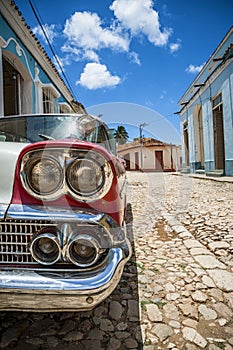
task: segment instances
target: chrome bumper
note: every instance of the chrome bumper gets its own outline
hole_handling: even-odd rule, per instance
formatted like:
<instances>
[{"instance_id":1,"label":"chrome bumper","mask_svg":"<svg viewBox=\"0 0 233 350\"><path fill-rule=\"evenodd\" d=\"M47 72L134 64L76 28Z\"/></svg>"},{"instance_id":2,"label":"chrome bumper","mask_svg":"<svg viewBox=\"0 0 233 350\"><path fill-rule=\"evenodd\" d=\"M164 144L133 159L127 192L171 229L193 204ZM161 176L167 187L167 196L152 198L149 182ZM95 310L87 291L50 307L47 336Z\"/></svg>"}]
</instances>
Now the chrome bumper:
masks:
<instances>
[{"instance_id":1,"label":"chrome bumper","mask_svg":"<svg viewBox=\"0 0 233 350\"><path fill-rule=\"evenodd\" d=\"M111 294L119 282L123 271L124 266L131 254L130 242L125 247L124 253L121 248L115 248L111 249L106 264L98 270L90 271L83 274L77 273L64 273L64 277L59 273L51 273L22 270L0 271L0 310L28 311L47 312L88 310L93 308Z\"/></svg>"},{"instance_id":2,"label":"chrome bumper","mask_svg":"<svg viewBox=\"0 0 233 350\"><path fill-rule=\"evenodd\" d=\"M60 270L51 269L45 270L32 270L31 267L23 269L16 269L0 268L0 310L48 312L75 311L89 310L93 308L111 294L119 282L123 271L124 266L131 256L131 245L127 238L121 243L115 247L110 248L106 259L98 266L94 269L84 271ZM60 217L58 213L47 211L47 218L51 219L60 218L64 220L79 220L88 222L99 221L102 225L103 214L94 215L88 213L72 212L72 214L63 212ZM38 219L38 214L40 211L39 219L45 215L41 211L25 209L25 207L21 210L11 207L6 218L15 219L23 218Z\"/></svg>"}]
</instances>

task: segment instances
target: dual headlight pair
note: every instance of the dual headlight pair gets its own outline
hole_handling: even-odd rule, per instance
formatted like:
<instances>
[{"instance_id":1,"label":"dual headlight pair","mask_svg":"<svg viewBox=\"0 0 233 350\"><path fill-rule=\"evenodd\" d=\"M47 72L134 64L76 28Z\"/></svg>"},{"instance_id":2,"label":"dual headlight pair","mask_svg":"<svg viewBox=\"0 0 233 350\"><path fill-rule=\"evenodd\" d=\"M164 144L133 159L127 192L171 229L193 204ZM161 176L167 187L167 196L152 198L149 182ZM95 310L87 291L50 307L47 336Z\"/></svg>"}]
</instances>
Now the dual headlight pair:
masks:
<instances>
[{"instance_id":1,"label":"dual headlight pair","mask_svg":"<svg viewBox=\"0 0 233 350\"><path fill-rule=\"evenodd\" d=\"M106 250L100 247L100 243L97 238L90 234L89 230L85 230L78 234L72 233L69 238L65 244L62 239L62 234L52 228L47 228L38 233L34 236L30 245L30 251L32 256L39 264L46 265L52 265L56 263L61 261L70 262L79 267L86 268L94 265L99 258L101 254Z\"/></svg>"},{"instance_id":2,"label":"dual headlight pair","mask_svg":"<svg viewBox=\"0 0 233 350\"><path fill-rule=\"evenodd\" d=\"M62 155L55 151L35 151L27 154L23 157L21 165L21 179L25 188L30 194L39 199L46 200L50 200L58 198L62 194L69 193L78 200L85 201L92 201L103 197L110 189L112 182L113 175L110 164L107 161L103 156L96 152L81 152L79 157L70 158L65 156L65 151Z\"/></svg>"}]
</instances>

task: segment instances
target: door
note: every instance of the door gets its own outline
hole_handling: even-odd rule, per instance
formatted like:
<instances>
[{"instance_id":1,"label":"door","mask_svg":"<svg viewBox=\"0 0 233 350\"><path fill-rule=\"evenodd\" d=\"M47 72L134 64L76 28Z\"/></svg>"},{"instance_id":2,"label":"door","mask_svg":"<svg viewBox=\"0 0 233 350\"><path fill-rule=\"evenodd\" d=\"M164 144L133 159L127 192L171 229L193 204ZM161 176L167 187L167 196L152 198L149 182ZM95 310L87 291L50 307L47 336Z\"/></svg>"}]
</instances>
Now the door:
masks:
<instances>
[{"instance_id":1,"label":"door","mask_svg":"<svg viewBox=\"0 0 233 350\"><path fill-rule=\"evenodd\" d=\"M189 142L188 127L188 123L186 123L188 122L184 123L183 128L184 145L185 162L185 166L188 167L189 165Z\"/></svg>"},{"instance_id":2,"label":"door","mask_svg":"<svg viewBox=\"0 0 233 350\"><path fill-rule=\"evenodd\" d=\"M4 115L14 115L19 114L20 110L20 75L16 69L7 61L3 58L3 79L4 83L3 87L4 99Z\"/></svg>"},{"instance_id":3,"label":"door","mask_svg":"<svg viewBox=\"0 0 233 350\"><path fill-rule=\"evenodd\" d=\"M130 154L128 153L124 155L123 158L125 160L126 164L126 169L129 170L130 170Z\"/></svg>"},{"instance_id":4,"label":"door","mask_svg":"<svg viewBox=\"0 0 233 350\"><path fill-rule=\"evenodd\" d=\"M195 160L195 169L204 169L204 140L203 129L202 112L202 108L199 104L194 107L193 116L194 136L194 140Z\"/></svg>"},{"instance_id":5,"label":"door","mask_svg":"<svg viewBox=\"0 0 233 350\"><path fill-rule=\"evenodd\" d=\"M224 170L225 168L225 149L224 136L223 117L222 106L221 104L218 108L213 110L213 122L214 142L214 151L215 169Z\"/></svg>"},{"instance_id":6,"label":"door","mask_svg":"<svg viewBox=\"0 0 233 350\"><path fill-rule=\"evenodd\" d=\"M139 153L137 152L135 152L135 170L139 170Z\"/></svg>"},{"instance_id":7,"label":"door","mask_svg":"<svg viewBox=\"0 0 233 350\"><path fill-rule=\"evenodd\" d=\"M200 109L198 115L198 121L199 131L199 135L200 141L199 139L200 145L200 155L201 169L204 169L204 143L203 126L202 113L202 109Z\"/></svg>"},{"instance_id":8,"label":"door","mask_svg":"<svg viewBox=\"0 0 233 350\"><path fill-rule=\"evenodd\" d=\"M155 170L163 170L164 167L163 162L163 151L155 151Z\"/></svg>"}]
</instances>

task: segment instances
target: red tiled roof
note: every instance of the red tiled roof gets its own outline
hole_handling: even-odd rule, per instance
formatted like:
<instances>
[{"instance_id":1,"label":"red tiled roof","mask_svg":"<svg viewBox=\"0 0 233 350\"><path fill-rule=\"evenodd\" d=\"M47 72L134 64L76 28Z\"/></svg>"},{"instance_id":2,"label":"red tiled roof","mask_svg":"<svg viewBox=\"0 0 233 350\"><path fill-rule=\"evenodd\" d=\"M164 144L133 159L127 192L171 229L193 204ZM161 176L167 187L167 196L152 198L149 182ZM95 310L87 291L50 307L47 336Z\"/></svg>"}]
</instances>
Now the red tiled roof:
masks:
<instances>
[{"instance_id":1,"label":"red tiled roof","mask_svg":"<svg viewBox=\"0 0 233 350\"><path fill-rule=\"evenodd\" d=\"M167 144L159 140L151 138L143 138L142 140L142 144L144 147L151 146L166 146ZM118 148L118 151L127 149L129 148L140 147L141 144L139 139L138 139L128 143L122 145L118 145L117 150Z\"/></svg>"}]
</instances>

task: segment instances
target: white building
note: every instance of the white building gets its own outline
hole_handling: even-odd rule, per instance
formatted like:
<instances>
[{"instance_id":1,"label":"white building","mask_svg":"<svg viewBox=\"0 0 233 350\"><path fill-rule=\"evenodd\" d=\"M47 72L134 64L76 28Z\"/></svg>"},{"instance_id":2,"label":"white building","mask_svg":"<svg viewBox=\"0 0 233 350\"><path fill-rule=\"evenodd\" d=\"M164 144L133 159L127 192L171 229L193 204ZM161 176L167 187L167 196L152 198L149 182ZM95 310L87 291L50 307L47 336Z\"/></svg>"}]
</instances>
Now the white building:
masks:
<instances>
[{"instance_id":1,"label":"white building","mask_svg":"<svg viewBox=\"0 0 233 350\"><path fill-rule=\"evenodd\" d=\"M216 176L224 175L229 176L233 176L233 27L232 27L206 63L200 72L179 101L180 111L181 134L183 138L182 146L183 170L192 173L196 172Z\"/></svg>"},{"instance_id":2,"label":"white building","mask_svg":"<svg viewBox=\"0 0 233 350\"><path fill-rule=\"evenodd\" d=\"M126 162L127 170L156 171L179 171L181 164L181 146L177 146L173 144L168 144L152 138L142 138L141 143L139 139L122 145L117 146L117 151L118 155L122 157Z\"/></svg>"}]
</instances>

